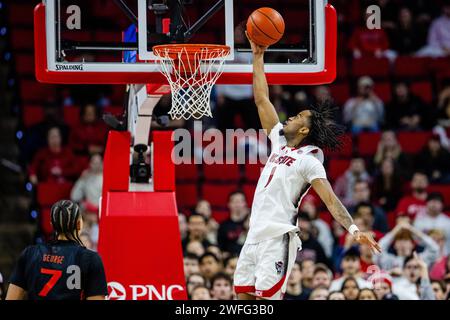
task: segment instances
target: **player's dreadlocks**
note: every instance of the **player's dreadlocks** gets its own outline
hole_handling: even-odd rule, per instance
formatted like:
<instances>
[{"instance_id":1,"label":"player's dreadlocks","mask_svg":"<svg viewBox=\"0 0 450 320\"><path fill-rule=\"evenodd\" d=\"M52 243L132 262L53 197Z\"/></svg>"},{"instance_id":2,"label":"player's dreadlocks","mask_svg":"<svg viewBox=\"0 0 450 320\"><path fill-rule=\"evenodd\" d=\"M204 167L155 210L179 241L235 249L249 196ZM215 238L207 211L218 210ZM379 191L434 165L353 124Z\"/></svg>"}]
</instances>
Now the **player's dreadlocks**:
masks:
<instances>
[{"instance_id":1,"label":"player's dreadlocks","mask_svg":"<svg viewBox=\"0 0 450 320\"><path fill-rule=\"evenodd\" d=\"M308 108L311 112L309 133L304 142L308 144L314 145L322 149L333 151L340 149L343 146L343 142L341 138L345 131L345 127L337 123L334 118L337 108L325 103Z\"/></svg>"},{"instance_id":2,"label":"player's dreadlocks","mask_svg":"<svg viewBox=\"0 0 450 320\"><path fill-rule=\"evenodd\" d=\"M64 235L68 239L72 240L78 243L79 245L84 246L80 238L77 231L77 223L81 215L79 207L77 204L69 200L61 200L54 204L51 209L51 223L53 227L55 234L55 241L59 235Z\"/></svg>"}]
</instances>

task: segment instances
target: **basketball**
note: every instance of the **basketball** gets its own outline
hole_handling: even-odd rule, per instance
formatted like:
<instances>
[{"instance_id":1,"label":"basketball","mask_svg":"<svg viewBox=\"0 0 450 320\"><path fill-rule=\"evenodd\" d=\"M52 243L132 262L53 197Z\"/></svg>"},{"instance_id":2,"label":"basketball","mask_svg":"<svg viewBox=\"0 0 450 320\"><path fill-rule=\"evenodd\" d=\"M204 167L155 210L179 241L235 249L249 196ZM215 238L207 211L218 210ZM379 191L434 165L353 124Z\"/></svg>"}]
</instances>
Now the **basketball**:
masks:
<instances>
[{"instance_id":1,"label":"basketball","mask_svg":"<svg viewBox=\"0 0 450 320\"><path fill-rule=\"evenodd\" d=\"M285 23L283 18L279 12L271 8L264 7L256 10L249 16L247 23L247 31L248 35L252 41L259 45L264 46L269 46L274 44L278 42L283 36L285 28Z\"/></svg>"}]
</instances>

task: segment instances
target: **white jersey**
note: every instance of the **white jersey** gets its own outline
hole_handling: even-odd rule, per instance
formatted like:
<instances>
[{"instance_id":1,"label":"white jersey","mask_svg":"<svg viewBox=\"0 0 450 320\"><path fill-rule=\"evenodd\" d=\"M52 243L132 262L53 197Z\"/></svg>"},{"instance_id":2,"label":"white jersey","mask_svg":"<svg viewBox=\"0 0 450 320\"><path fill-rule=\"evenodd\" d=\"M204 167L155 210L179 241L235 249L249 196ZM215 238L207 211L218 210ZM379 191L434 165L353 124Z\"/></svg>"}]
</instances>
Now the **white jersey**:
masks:
<instances>
[{"instance_id":1,"label":"white jersey","mask_svg":"<svg viewBox=\"0 0 450 320\"><path fill-rule=\"evenodd\" d=\"M281 235L298 229L297 224L298 206L304 196L308 191L313 180L319 178L326 178L326 173L323 165L324 155L320 148L310 145L299 148L291 148L287 146L286 138L280 135L283 125L279 122L271 131L269 138L272 144L272 150L269 159L264 168L258 181L251 210L250 225L246 243L256 243L277 237Z\"/></svg>"}]
</instances>

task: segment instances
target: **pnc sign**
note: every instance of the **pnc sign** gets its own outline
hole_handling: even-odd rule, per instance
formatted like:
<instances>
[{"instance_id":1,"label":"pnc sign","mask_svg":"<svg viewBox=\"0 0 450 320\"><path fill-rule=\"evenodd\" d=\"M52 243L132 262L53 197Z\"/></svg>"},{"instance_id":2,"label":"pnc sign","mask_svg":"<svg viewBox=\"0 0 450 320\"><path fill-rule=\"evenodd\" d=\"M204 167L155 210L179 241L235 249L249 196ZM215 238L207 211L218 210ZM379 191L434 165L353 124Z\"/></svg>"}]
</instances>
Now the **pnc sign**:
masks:
<instances>
[{"instance_id":1,"label":"pnc sign","mask_svg":"<svg viewBox=\"0 0 450 320\"><path fill-rule=\"evenodd\" d=\"M125 286L118 282L112 281L108 283L108 295L107 300L173 300L173 293L176 292L185 290L183 286L175 284L173 285L163 285L159 286L149 285L131 285Z\"/></svg>"}]
</instances>

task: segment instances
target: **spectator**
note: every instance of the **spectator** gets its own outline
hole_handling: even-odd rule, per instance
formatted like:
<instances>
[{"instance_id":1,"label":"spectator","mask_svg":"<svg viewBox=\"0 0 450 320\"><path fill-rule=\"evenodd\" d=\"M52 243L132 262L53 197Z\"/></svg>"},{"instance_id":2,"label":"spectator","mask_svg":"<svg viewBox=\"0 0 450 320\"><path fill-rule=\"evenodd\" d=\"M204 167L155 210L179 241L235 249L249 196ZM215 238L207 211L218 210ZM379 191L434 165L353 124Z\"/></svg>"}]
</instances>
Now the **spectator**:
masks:
<instances>
[{"instance_id":1,"label":"spectator","mask_svg":"<svg viewBox=\"0 0 450 320\"><path fill-rule=\"evenodd\" d=\"M188 217L188 237L184 240L183 245L184 250L186 250L187 244L191 241L200 241L204 248L206 248L212 244L206 239L207 233L207 219L202 215L194 213Z\"/></svg>"},{"instance_id":2,"label":"spectator","mask_svg":"<svg viewBox=\"0 0 450 320\"><path fill-rule=\"evenodd\" d=\"M435 300L445 300L445 288L442 282L434 280L435 281L431 281L431 285L434 293Z\"/></svg>"},{"instance_id":3,"label":"spectator","mask_svg":"<svg viewBox=\"0 0 450 320\"><path fill-rule=\"evenodd\" d=\"M191 273L190 275L186 277L186 284L188 295L189 296L191 297L193 289L198 286L204 286L206 285L206 281L205 280L200 273Z\"/></svg>"},{"instance_id":4,"label":"spectator","mask_svg":"<svg viewBox=\"0 0 450 320\"><path fill-rule=\"evenodd\" d=\"M421 152L416 158L416 167L426 173L430 181L437 183L450 183L450 172L449 168L450 158L450 152L443 148L440 142L440 137L437 135L433 135L430 139L427 144Z\"/></svg>"},{"instance_id":5,"label":"spectator","mask_svg":"<svg viewBox=\"0 0 450 320\"><path fill-rule=\"evenodd\" d=\"M374 164L379 167L383 160L388 159L392 159L396 165L400 168L408 168L407 160L405 156L402 151L401 147L397 139L395 132L389 130L382 133L381 138L378 144L376 153L374 157Z\"/></svg>"},{"instance_id":6,"label":"spectator","mask_svg":"<svg viewBox=\"0 0 450 320\"><path fill-rule=\"evenodd\" d=\"M438 193L430 193L427 198L426 209L425 214L416 216L414 223L414 227L423 232L428 233L434 229L436 230L440 230L444 233L444 237L447 241L445 246L445 250L444 254L450 251L450 219L447 215L443 213L443 202L444 200L442 194Z\"/></svg>"},{"instance_id":7,"label":"spectator","mask_svg":"<svg viewBox=\"0 0 450 320\"><path fill-rule=\"evenodd\" d=\"M300 238L302 242L302 250L299 251L297 257L297 261L306 258L314 260L316 262L324 263L331 268L331 263L317 239L313 237L312 232L312 225L309 216L305 213L300 213L298 217L298 225L300 229Z\"/></svg>"},{"instance_id":8,"label":"spectator","mask_svg":"<svg viewBox=\"0 0 450 320\"><path fill-rule=\"evenodd\" d=\"M329 226L326 222L319 218L319 214L316 206L314 202L314 197L307 195L303 198L301 203L300 210L307 213L311 220L311 223L313 227L313 235L321 245L327 257L331 259L334 242L333 236Z\"/></svg>"},{"instance_id":9,"label":"spectator","mask_svg":"<svg viewBox=\"0 0 450 320\"><path fill-rule=\"evenodd\" d=\"M180 232L181 241L184 241L187 237L187 231L188 233L187 226L187 221L186 217L183 213L179 212L178 215L179 228Z\"/></svg>"},{"instance_id":10,"label":"spectator","mask_svg":"<svg viewBox=\"0 0 450 320\"><path fill-rule=\"evenodd\" d=\"M211 245L206 248L206 252L208 252L212 253L222 261L223 259L223 254L219 247L216 245Z\"/></svg>"},{"instance_id":11,"label":"spectator","mask_svg":"<svg viewBox=\"0 0 450 320\"><path fill-rule=\"evenodd\" d=\"M361 180L363 181L357 181L354 185L352 204L348 209L350 213L355 214L360 210L364 211L364 214L369 209L372 216L368 222L369 229L378 231L384 233L388 231L388 227L386 215L382 208L371 203L371 193L369 185L367 181ZM366 214L364 218L369 218Z\"/></svg>"},{"instance_id":12,"label":"spectator","mask_svg":"<svg viewBox=\"0 0 450 320\"><path fill-rule=\"evenodd\" d=\"M373 186L373 195L375 200L385 211L389 212L394 210L398 202L402 195L403 180L401 176L392 159L386 158L381 162L380 169L375 175Z\"/></svg>"},{"instance_id":13,"label":"spectator","mask_svg":"<svg viewBox=\"0 0 450 320\"><path fill-rule=\"evenodd\" d=\"M302 276L301 267L299 262L295 262L295 263L290 274L287 283L286 292L283 300L308 300L311 290L307 288L303 288L302 283Z\"/></svg>"},{"instance_id":14,"label":"spectator","mask_svg":"<svg viewBox=\"0 0 450 320\"><path fill-rule=\"evenodd\" d=\"M351 130L355 135L363 131L378 132L384 120L384 104L374 92L374 81L369 77L365 76L358 79L358 95L349 99L345 104L343 110L343 119L351 128Z\"/></svg>"},{"instance_id":15,"label":"spectator","mask_svg":"<svg viewBox=\"0 0 450 320\"><path fill-rule=\"evenodd\" d=\"M445 256L447 257L441 257L433 266L430 271L430 278L434 280L443 280L446 274L450 273L450 255Z\"/></svg>"},{"instance_id":16,"label":"spectator","mask_svg":"<svg viewBox=\"0 0 450 320\"><path fill-rule=\"evenodd\" d=\"M413 14L409 7L402 7L399 12L397 20L396 27L390 31L390 41L393 50L402 55L407 55L415 53L418 50L425 44L425 35L422 34L422 29L415 23Z\"/></svg>"},{"instance_id":17,"label":"spectator","mask_svg":"<svg viewBox=\"0 0 450 320\"><path fill-rule=\"evenodd\" d=\"M200 285L201 286L197 286L192 289L191 298L191 300L203 300L201 301L208 300L212 300L211 297L210 291L209 290L206 286Z\"/></svg>"},{"instance_id":18,"label":"spectator","mask_svg":"<svg viewBox=\"0 0 450 320\"><path fill-rule=\"evenodd\" d=\"M233 279L237 264L238 258L237 254L233 256L231 256L225 259L224 264L225 268L224 270L225 274L226 274Z\"/></svg>"},{"instance_id":19,"label":"spectator","mask_svg":"<svg viewBox=\"0 0 450 320\"><path fill-rule=\"evenodd\" d=\"M314 289L311 293L309 297L309 300L327 300L328 294L329 296L329 291L325 288L319 288L321 287Z\"/></svg>"},{"instance_id":20,"label":"spectator","mask_svg":"<svg viewBox=\"0 0 450 320\"><path fill-rule=\"evenodd\" d=\"M270 86L269 90L270 92L269 96L270 100L274 106L278 116L278 117L281 123L287 120L289 116L287 112L292 106L290 102L290 96L289 92L283 90L283 87L280 85L272 85L274 86Z\"/></svg>"},{"instance_id":21,"label":"spectator","mask_svg":"<svg viewBox=\"0 0 450 320\"><path fill-rule=\"evenodd\" d=\"M333 291L329 293L327 300L346 300L345 295L340 291Z\"/></svg>"},{"instance_id":22,"label":"spectator","mask_svg":"<svg viewBox=\"0 0 450 320\"><path fill-rule=\"evenodd\" d=\"M333 274L329 268L325 265L320 263L317 263L315 267L313 275L312 286L313 289L320 287L323 287L328 289L330 287L333 276Z\"/></svg>"},{"instance_id":23,"label":"spectator","mask_svg":"<svg viewBox=\"0 0 450 320\"><path fill-rule=\"evenodd\" d=\"M440 140L442 146L450 151L450 86L448 90L449 96L445 98L442 103L443 105L438 115L437 125L433 129L433 133L439 136Z\"/></svg>"},{"instance_id":24,"label":"spectator","mask_svg":"<svg viewBox=\"0 0 450 320\"><path fill-rule=\"evenodd\" d=\"M442 15L434 20L429 31L428 38L428 44L418 52L418 56L442 57L446 57L450 55L450 33L447 31L450 30L450 1L445 0L442 9Z\"/></svg>"},{"instance_id":25,"label":"spectator","mask_svg":"<svg viewBox=\"0 0 450 320\"><path fill-rule=\"evenodd\" d=\"M207 220L208 221L207 226L207 239L210 243L214 244L217 244L217 234L219 226L219 225L216 220L212 217L212 212L210 203L206 200L200 200L197 204L194 212L203 215Z\"/></svg>"},{"instance_id":26,"label":"spectator","mask_svg":"<svg viewBox=\"0 0 450 320\"><path fill-rule=\"evenodd\" d=\"M211 280L211 295L213 300L233 300L233 290L232 281L230 277L224 273L221 273L221 272L214 275Z\"/></svg>"},{"instance_id":27,"label":"spectator","mask_svg":"<svg viewBox=\"0 0 450 320\"><path fill-rule=\"evenodd\" d=\"M315 266L315 262L313 259L309 258L305 258L301 260L300 259L300 263L302 278L302 286L303 288L312 289L313 285L313 278Z\"/></svg>"},{"instance_id":28,"label":"spectator","mask_svg":"<svg viewBox=\"0 0 450 320\"><path fill-rule=\"evenodd\" d=\"M375 256L375 261L380 268L388 271L393 275L399 275L402 267L406 258L412 255L415 245L413 235L416 237L419 242L424 245L424 250L418 255L424 260L429 267L437 260L439 253L439 246L434 240L419 230L407 223L400 223L395 226L393 230L388 233L379 241L382 251L380 254ZM389 250L392 244L395 253L391 253Z\"/></svg>"},{"instance_id":29,"label":"spectator","mask_svg":"<svg viewBox=\"0 0 450 320\"><path fill-rule=\"evenodd\" d=\"M346 206L353 205L353 195L355 184L359 181L370 181L370 176L366 169L364 159L360 158L353 158L350 163L349 167L344 174L338 177L333 187L336 194Z\"/></svg>"},{"instance_id":30,"label":"spectator","mask_svg":"<svg viewBox=\"0 0 450 320\"><path fill-rule=\"evenodd\" d=\"M342 275L336 279L332 281L330 287L330 291L341 290L346 279L350 278L354 279L357 283L357 288L365 288L370 287L370 283L363 279L361 271L360 256L359 251L353 247L345 251L341 263ZM346 295L346 298L349 299L345 293L344 291L344 295ZM356 295L354 299L356 300L357 292Z\"/></svg>"},{"instance_id":31,"label":"spectator","mask_svg":"<svg viewBox=\"0 0 450 320\"><path fill-rule=\"evenodd\" d=\"M364 288L360 290L358 295L357 300L378 300L377 296L374 291L374 290L368 288Z\"/></svg>"},{"instance_id":32,"label":"spectator","mask_svg":"<svg viewBox=\"0 0 450 320\"><path fill-rule=\"evenodd\" d=\"M202 256L206 251L205 247L202 243L201 241L195 240L188 240L186 246L185 251L186 253L190 253L195 255L198 257Z\"/></svg>"},{"instance_id":33,"label":"spectator","mask_svg":"<svg viewBox=\"0 0 450 320\"><path fill-rule=\"evenodd\" d=\"M244 222L249 214L249 210L246 199L245 194L239 190L230 194L228 198L228 207L230 211L230 218L221 224L218 231L218 243L221 249L232 254L239 254L240 251L244 243L242 241L241 235L244 231Z\"/></svg>"},{"instance_id":34,"label":"spectator","mask_svg":"<svg viewBox=\"0 0 450 320\"><path fill-rule=\"evenodd\" d=\"M90 155L103 152L108 133L108 129L105 123L99 119L98 111L95 105L91 104L88 104L82 107L80 117L81 123L75 127L73 129L70 136L70 144L76 154L85 155Z\"/></svg>"},{"instance_id":35,"label":"spectator","mask_svg":"<svg viewBox=\"0 0 450 320\"><path fill-rule=\"evenodd\" d=\"M87 232L84 231L80 233L80 239L86 248L92 250L92 251L96 251L96 246L92 240L90 234Z\"/></svg>"},{"instance_id":36,"label":"spectator","mask_svg":"<svg viewBox=\"0 0 450 320\"><path fill-rule=\"evenodd\" d=\"M91 156L91 157L88 169L83 172L81 176L76 182L71 192L71 200L80 203L85 210L90 213L98 214L100 199L102 194L103 172L103 162L101 154L95 154Z\"/></svg>"},{"instance_id":37,"label":"spectator","mask_svg":"<svg viewBox=\"0 0 450 320\"><path fill-rule=\"evenodd\" d=\"M38 151L34 157L29 169L30 181L31 183L36 184L39 182L44 182L48 181L61 182L69 181L77 175L79 171L76 165L76 160L71 150L63 146L61 133L59 127L53 127L48 131L47 138L47 147Z\"/></svg>"},{"instance_id":38,"label":"spectator","mask_svg":"<svg viewBox=\"0 0 450 320\"><path fill-rule=\"evenodd\" d=\"M356 27L353 32L350 39L349 46L352 51L354 59L357 59L365 57L375 57L379 58L388 56L389 42L388 37L386 33L383 29L368 29L365 23L366 19L364 19L363 25Z\"/></svg>"},{"instance_id":39,"label":"spectator","mask_svg":"<svg viewBox=\"0 0 450 320\"><path fill-rule=\"evenodd\" d=\"M428 268L427 263L415 253L404 260L403 275L400 277L394 279L394 293L398 296L400 300L435 300L434 294L428 275Z\"/></svg>"},{"instance_id":40,"label":"spectator","mask_svg":"<svg viewBox=\"0 0 450 320\"><path fill-rule=\"evenodd\" d=\"M40 122L26 130L22 144L22 151L25 162L29 162L38 150L46 147L48 139L48 132L53 128L57 127L61 133L62 141L66 142L69 134L69 128L63 121L62 108L55 104L49 103L44 106L44 119Z\"/></svg>"},{"instance_id":41,"label":"spectator","mask_svg":"<svg viewBox=\"0 0 450 320\"><path fill-rule=\"evenodd\" d=\"M410 88L406 82L399 82L394 86L393 98L387 109L387 117L388 127L394 129L401 129L413 131L422 129L424 125L424 115L425 107L424 103L421 99L410 92Z\"/></svg>"},{"instance_id":42,"label":"spectator","mask_svg":"<svg viewBox=\"0 0 450 320\"><path fill-rule=\"evenodd\" d=\"M382 218L383 223L378 225L382 225L381 228L375 225L376 220L376 216L374 207L371 203L367 202L361 202L353 209L355 210L353 214L355 218L361 218L366 226L367 230L374 231L377 237L382 233L387 232L388 228L384 212Z\"/></svg>"},{"instance_id":43,"label":"spectator","mask_svg":"<svg viewBox=\"0 0 450 320\"><path fill-rule=\"evenodd\" d=\"M347 301L348 300L357 300L360 290L357 279L353 277L348 277L342 282L341 291L344 295Z\"/></svg>"},{"instance_id":44,"label":"spectator","mask_svg":"<svg viewBox=\"0 0 450 320\"><path fill-rule=\"evenodd\" d=\"M388 273L384 272L376 272L369 277L369 281L371 282L378 300L398 300L397 296L393 294L392 288L393 284L393 279Z\"/></svg>"},{"instance_id":45,"label":"spectator","mask_svg":"<svg viewBox=\"0 0 450 320\"><path fill-rule=\"evenodd\" d=\"M428 179L425 173L419 172L415 172L412 177L410 185L411 191L411 195L408 195L401 198L397 206L396 211L396 215L407 215L413 220L415 216L423 213L426 209L426 203L428 183Z\"/></svg>"},{"instance_id":46,"label":"spectator","mask_svg":"<svg viewBox=\"0 0 450 320\"><path fill-rule=\"evenodd\" d=\"M204 255L200 257L199 261L200 271L203 276L209 281L218 273L221 272L223 267L221 262L218 257L217 257L212 253L205 253Z\"/></svg>"},{"instance_id":47,"label":"spectator","mask_svg":"<svg viewBox=\"0 0 450 320\"><path fill-rule=\"evenodd\" d=\"M199 273L200 272L199 265L199 258L195 255L191 253L186 253L183 259L184 271L184 273L186 278L190 277L193 274Z\"/></svg>"}]
</instances>

